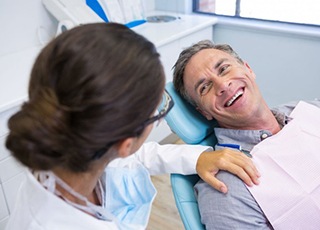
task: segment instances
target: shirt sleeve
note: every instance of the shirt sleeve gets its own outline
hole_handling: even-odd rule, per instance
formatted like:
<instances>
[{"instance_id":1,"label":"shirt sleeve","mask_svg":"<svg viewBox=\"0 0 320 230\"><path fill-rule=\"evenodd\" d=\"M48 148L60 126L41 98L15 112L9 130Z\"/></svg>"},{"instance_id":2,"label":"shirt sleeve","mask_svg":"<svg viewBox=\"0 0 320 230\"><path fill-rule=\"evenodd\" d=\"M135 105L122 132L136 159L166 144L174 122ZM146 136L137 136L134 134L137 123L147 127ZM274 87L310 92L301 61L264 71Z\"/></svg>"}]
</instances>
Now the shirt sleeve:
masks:
<instances>
[{"instance_id":1,"label":"shirt sleeve","mask_svg":"<svg viewBox=\"0 0 320 230\"><path fill-rule=\"evenodd\" d=\"M199 145L182 145L174 144L160 145L155 142L146 142L142 146L135 154L137 158L147 169L151 175L163 174L168 173L177 173L187 175L192 174L196 174L196 165L198 158L202 152L207 151L212 151L211 147Z\"/></svg>"}]
</instances>

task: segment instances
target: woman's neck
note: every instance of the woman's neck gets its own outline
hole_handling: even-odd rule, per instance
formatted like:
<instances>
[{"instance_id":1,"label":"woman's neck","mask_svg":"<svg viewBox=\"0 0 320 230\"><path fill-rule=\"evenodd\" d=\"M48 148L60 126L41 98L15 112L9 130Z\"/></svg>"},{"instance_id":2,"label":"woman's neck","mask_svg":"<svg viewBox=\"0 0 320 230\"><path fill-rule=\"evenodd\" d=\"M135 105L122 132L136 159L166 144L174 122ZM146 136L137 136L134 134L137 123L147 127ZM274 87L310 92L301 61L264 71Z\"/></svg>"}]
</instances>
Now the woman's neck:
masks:
<instances>
[{"instance_id":1,"label":"woman's neck","mask_svg":"<svg viewBox=\"0 0 320 230\"><path fill-rule=\"evenodd\" d=\"M101 205L99 199L95 191L95 189L102 174L104 170L98 170L81 173L76 173L64 170L59 168L52 170L55 174L57 176L76 192L84 197L90 202L97 205ZM60 186L61 185L56 184L56 187L63 197L75 203L79 204L84 205L84 201L76 197L69 192L65 189Z\"/></svg>"}]
</instances>

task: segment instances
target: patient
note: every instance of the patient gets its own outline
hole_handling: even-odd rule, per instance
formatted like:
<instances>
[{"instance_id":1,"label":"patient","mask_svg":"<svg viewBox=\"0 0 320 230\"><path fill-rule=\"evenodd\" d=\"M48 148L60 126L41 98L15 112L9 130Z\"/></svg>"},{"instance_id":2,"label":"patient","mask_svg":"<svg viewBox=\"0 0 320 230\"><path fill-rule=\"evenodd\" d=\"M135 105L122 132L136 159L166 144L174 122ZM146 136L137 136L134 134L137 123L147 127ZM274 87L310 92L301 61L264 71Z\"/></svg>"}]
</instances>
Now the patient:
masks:
<instances>
[{"instance_id":1,"label":"patient","mask_svg":"<svg viewBox=\"0 0 320 230\"><path fill-rule=\"evenodd\" d=\"M278 132L287 124L290 119L289 115L297 103L291 103L270 109L261 94L255 80L255 74L247 62L243 61L229 45L215 44L205 39L182 51L174 67L174 85L177 91L203 115L209 120L216 119L220 127L215 128L215 132L219 144L234 144L241 145L243 152L250 152L255 145ZM201 180L194 186L198 196L198 201L202 222L208 229L272 229L271 225L261 209L244 184L237 176L225 171L220 171L217 175L218 179L224 182L228 187L228 193L222 193L214 189L208 184ZM311 103L320 107L320 101L315 101ZM216 150L223 147L215 146Z\"/></svg>"}]
</instances>

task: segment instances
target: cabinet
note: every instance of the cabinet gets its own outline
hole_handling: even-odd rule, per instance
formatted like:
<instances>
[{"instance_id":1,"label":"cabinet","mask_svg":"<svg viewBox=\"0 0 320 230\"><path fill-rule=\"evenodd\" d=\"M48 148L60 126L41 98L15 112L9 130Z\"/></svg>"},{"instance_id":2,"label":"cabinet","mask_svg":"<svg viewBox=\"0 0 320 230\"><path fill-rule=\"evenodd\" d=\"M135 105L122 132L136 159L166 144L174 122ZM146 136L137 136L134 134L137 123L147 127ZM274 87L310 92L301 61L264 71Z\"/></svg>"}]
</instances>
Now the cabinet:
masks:
<instances>
[{"instance_id":1,"label":"cabinet","mask_svg":"<svg viewBox=\"0 0 320 230\"><path fill-rule=\"evenodd\" d=\"M18 110L19 106L16 106L3 111L0 114L0 229L4 229L4 227L8 219L10 213L12 212L17 192L22 181L25 175L23 171L24 167L17 162L12 156L10 156L9 152L5 147L5 141L7 134L7 128L6 124L9 117Z\"/></svg>"}]
</instances>

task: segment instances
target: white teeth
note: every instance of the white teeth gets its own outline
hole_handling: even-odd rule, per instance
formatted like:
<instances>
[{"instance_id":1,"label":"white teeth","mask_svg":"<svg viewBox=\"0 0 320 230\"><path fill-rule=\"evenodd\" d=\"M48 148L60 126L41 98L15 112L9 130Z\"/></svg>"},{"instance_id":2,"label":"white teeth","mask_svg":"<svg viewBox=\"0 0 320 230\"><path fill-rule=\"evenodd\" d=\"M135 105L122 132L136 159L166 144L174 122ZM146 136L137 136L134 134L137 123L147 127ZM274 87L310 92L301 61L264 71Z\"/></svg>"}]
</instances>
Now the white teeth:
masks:
<instances>
[{"instance_id":1,"label":"white teeth","mask_svg":"<svg viewBox=\"0 0 320 230\"><path fill-rule=\"evenodd\" d=\"M226 104L227 107L231 106L231 105L237 98L243 94L243 90L242 89L236 93Z\"/></svg>"}]
</instances>

